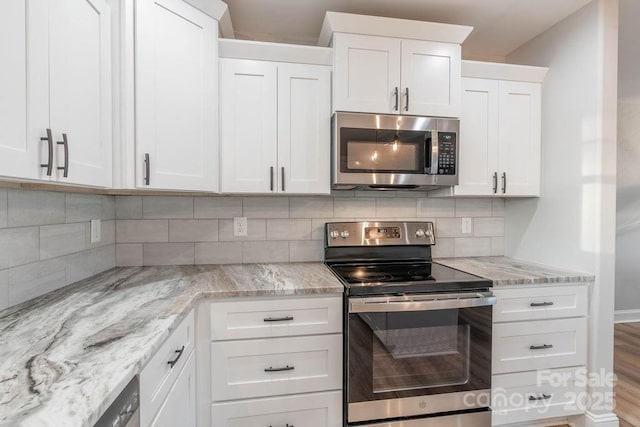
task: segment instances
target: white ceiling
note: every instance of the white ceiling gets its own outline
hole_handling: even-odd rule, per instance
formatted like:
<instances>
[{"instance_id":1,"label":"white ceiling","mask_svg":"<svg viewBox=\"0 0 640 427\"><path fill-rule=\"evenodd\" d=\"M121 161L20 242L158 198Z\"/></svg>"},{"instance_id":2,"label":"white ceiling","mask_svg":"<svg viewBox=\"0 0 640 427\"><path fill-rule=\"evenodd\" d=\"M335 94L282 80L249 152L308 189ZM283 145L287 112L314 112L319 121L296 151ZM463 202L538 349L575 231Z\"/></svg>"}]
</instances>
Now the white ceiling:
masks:
<instances>
[{"instance_id":1,"label":"white ceiling","mask_svg":"<svg viewBox=\"0 0 640 427\"><path fill-rule=\"evenodd\" d=\"M515 49L587 4L591 0L225 0L229 7L231 19L237 38L242 39L313 45L317 43L325 12L330 11L354 13L466 25L476 27L462 47L464 58L500 60Z\"/></svg>"}]
</instances>

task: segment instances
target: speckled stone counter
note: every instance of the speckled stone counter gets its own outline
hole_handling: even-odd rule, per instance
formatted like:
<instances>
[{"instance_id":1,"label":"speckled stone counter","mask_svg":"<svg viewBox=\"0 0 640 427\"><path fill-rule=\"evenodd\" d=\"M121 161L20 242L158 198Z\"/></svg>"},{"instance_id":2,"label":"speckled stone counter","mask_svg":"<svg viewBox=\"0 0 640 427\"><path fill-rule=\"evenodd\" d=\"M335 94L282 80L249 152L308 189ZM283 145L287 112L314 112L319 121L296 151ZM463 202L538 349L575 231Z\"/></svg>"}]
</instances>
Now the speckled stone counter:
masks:
<instances>
[{"instance_id":1,"label":"speckled stone counter","mask_svg":"<svg viewBox=\"0 0 640 427\"><path fill-rule=\"evenodd\" d=\"M474 257L472 258L444 258L434 260L435 262L485 278L492 280L494 286L532 285L537 284L557 284L587 282L595 281L595 276L584 273L562 270L537 264L506 257Z\"/></svg>"},{"instance_id":2,"label":"speckled stone counter","mask_svg":"<svg viewBox=\"0 0 640 427\"><path fill-rule=\"evenodd\" d=\"M21 426L92 426L129 381L137 374L196 303L205 298L276 296L343 293L343 286L322 263L296 263L292 264L259 264L212 266L117 268L25 303L0 312L0 425Z\"/></svg>"}]
</instances>

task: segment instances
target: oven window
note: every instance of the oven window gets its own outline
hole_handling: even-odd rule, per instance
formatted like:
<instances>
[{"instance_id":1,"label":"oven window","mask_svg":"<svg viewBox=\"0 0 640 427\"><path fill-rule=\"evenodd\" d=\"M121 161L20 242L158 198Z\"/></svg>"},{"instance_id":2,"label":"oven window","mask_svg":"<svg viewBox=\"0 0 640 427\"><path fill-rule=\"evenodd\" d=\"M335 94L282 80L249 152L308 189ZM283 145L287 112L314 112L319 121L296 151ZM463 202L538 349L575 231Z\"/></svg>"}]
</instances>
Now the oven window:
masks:
<instances>
[{"instance_id":1,"label":"oven window","mask_svg":"<svg viewBox=\"0 0 640 427\"><path fill-rule=\"evenodd\" d=\"M426 132L422 131L400 131L342 128L340 132L341 142L341 172L370 173L380 172L389 173L424 173L425 169L424 161L425 139Z\"/></svg>"},{"instance_id":2,"label":"oven window","mask_svg":"<svg viewBox=\"0 0 640 427\"><path fill-rule=\"evenodd\" d=\"M491 362L491 307L470 308L415 312L361 313L349 314L348 359L348 391L350 403L434 394L486 389L490 388Z\"/></svg>"}]
</instances>

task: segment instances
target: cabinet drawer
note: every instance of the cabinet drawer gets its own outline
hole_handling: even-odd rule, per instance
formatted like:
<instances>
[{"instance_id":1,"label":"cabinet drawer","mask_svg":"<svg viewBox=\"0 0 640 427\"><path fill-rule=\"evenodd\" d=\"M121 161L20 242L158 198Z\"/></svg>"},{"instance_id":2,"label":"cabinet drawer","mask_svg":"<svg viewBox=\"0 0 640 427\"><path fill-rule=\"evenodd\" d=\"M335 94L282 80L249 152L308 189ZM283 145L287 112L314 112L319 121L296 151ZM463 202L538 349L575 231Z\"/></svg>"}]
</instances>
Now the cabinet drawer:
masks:
<instances>
[{"instance_id":1,"label":"cabinet drawer","mask_svg":"<svg viewBox=\"0 0 640 427\"><path fill-rule=\"evenodd\" d=\"M211 337L213 341L222 340L275 337L301 335L335 333L340 333L342 329L342 295L332 297L319 297L271 299L247 301L224 301L211 303Z\"/></svg>"},{"instance_id":2,"label":"cabinet drawer","mask_svg":"<svg viewBox=\"0 0 640 427\"><path fill-rule=\"evenodd\" d=\"M140 377L140 407L141 425L147 427L160 407L193 349L194 337L194 314L193 309L169 337L141 372ZM178 355L177 351L184 347L177 361L172 367L168 362L176 359Z\"/></svg>"},{"instance_id":3,"label":"cabinet drawer","mask_svg":"<svg viewBox=\"0 0 640 427\"><path fill-rule=\"evenodd\" d=\"M573 319L563 319L513 323L495 324L493 328L493 350L492 365L494 374L583 365L586 363L586 318L575 318Z\"/></svg>"},{"instance_id":4,"label":"cabinet drawer","mask_svg":"<svg viewBox=\"0 0 640 427\"><path fill-rule=\"evenodd\" d=\"M342 395L340 391L302 395L240 401L225 403L212 404L212 427L240 427L273 426L336 427L342 427Z\"/></svg>"},{"instance_id":5,"label":"cabinet drawer","mask_svg":"<svg viewBox=\"0 0 640 427\"><path fill-rule=\"evenodd\" d=\"M584 372L584 367L578 368L546 370L540 373L535 371L511 374L494 375L492 380L493 384L492 395L492 426L533 421L557 417L561 417L579 414L584 412L579 406L584 397L585 387L585 381L578 381L578 369Z\"/></svg>"},{"instance_id":6,"label":"cabinet drawer","mask_svg":"<svg viewBox=\"0 0 640 427\"><path fill-rule=\"evenodd\" d=\"M337 335L318 336L239 341L217 342L212 343L211 351L212 367L212 401L218 401L340 389L342 385L342 335Z\"/></svg>"},{"instance_id":7,"label":"cabinet drawer","mask_svg":"<svg viewBox=\"0 0 640 427\"><path fill-rule=\"evenodd\" d=\"M540 320L545 319L586 316L588 308L587 303L587 286L559 286L557 287L514 289L494 289L494 294L497 298L497 303L493 309L493 316L494 322L499 322L529 320Z\"/></svg>"}]
</instances>

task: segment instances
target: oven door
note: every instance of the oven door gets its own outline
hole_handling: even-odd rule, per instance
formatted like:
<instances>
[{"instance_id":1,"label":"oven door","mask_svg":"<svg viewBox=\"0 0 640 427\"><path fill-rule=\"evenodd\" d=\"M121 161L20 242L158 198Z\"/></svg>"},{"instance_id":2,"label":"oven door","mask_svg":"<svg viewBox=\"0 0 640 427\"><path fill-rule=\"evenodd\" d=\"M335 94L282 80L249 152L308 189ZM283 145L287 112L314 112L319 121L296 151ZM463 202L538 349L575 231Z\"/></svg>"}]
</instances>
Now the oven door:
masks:
<instances>
[{"instance_id":1,"label":"oven door","mask_svg":"<svg viewBox=\"0 0 640 427\"><path fill-rule=\"evenodd\" d=\"M347 422L357 422L485 408L490 407L492 306L496 300L490 292L439 295L416 295L381 297L349 298L346 341L347 375Z\"/></svg>"}]
</instances>

